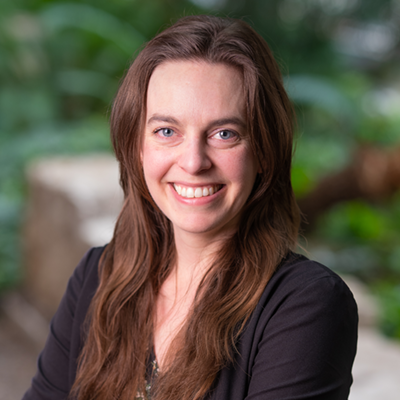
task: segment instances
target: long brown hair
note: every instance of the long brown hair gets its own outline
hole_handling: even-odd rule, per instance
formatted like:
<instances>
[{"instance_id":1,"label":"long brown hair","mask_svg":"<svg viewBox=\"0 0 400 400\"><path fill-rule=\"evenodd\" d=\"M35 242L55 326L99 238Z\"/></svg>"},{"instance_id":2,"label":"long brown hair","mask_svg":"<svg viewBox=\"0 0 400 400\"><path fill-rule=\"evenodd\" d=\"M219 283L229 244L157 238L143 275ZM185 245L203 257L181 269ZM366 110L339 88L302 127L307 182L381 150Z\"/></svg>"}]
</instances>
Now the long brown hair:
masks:
<instances>
[{"instance_id":1,"label":"long brown hair","mask_svg":"<svg viewBox=\"0 0 400 400\"><path fill-rule=\"evenodd\" d=\"M192 16L183 18L150 41L139 54L128 71L116 96L111 116L111 134L116 155L120 165L121 184L125 195L125 201L117 222L112 240L105 250L99 267L100 283L92 302L88 318L87 335L80 359L74 391L79 400L100 399L132 399L144 385L146 366L152 345L154 307L156 297L162 284L173 268L176 254L171 223L162 213L152 199L145 184L140 157L146 108L146 97L149 80L156 66L171 60L201 60L211 63L222 63L237 68L243 77L249 138L253 151L262 171L258 174L251 194L244 208L237 232L225 242L201 283L185 325L178 334L180 341L178 347L174 341L174 352L158 377L153 397L158 400L189 400L203 398L222 368L232 362L236 341L258 301L269 279L282 259L296 245L299 222L299 214L292 190L290 176L294 118L292 108L283 86L280 71L266 42L247 24L240 20L226 19L210 16Z\"/></svg>"}]
</instances>

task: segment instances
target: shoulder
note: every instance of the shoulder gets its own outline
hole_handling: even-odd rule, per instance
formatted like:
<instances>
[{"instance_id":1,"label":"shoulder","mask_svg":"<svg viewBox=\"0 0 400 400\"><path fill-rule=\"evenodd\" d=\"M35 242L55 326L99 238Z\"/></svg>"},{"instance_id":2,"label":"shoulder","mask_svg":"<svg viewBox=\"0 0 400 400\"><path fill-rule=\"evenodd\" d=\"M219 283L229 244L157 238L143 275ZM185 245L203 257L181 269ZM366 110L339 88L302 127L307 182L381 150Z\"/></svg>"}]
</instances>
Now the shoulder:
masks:
<instances>
[{"instance_id":1,"label":"shoulder","mask_svg":"<svg viewBox=\"0 0 400 400\"><path fill-rule=\"evenodd\" d=\"M282 398L290 398L301 393L310 399L347 399L352 379L351 370L356 351L358 320L357 307L350 289L338 275L326 267L301 255L291 254L282 262L268 283L251 318L243 349L249 350L250 372L252 378L252 390L264 390L269 393L282 393ZM273 378L266 387L264 383L265 377L272 374Z\"/></svg>"},{"instance_id":2,"label":"shoulder","mask_svg":"<svg viewBox=\"0 0 400 400\"><path fill-rule=\"evenodd\" d=\"M106 247L91 248L84 256L74 271L68 283L67 289L62 299L57 311L52 320L49 335L45 346L38 359L38 370L32 381L32 385L25 395L23 400L66 399L75 378L77 363L82 345L82 329L92 299L98 287L98 269L100 258Z\"/></svg>"},{"instance_id":3,"label":"shoulder","mask_svg":"<svg viewBox=\"0 0 400 400\"><path fill-rule=\"evenodd\" d=\"M276 270L271 280L284 278L288 281L295 280L298 282L307 283L327 278L339 281L343 281L337 274L327 267L302 255L290 252L282 261Z\"/></svg>"},{"instance_id":4,"label":"shoulder","mask_svg":"<svg viewBox=\"0 0 400 400\"><path fill-rule=\"evenodd\" d=\"M68 304L74 304L74 309L70 311L73 312L73 317L80 321L84 320L92 299L98 287L99 281L99 261L104 251L106 251L106 246L90 248L78 264L68 283L67 291L64 296Z\"/></svg>"},{"instance_id":5,"label":"shoulder","mask_svg":"<svg viewBox=\"0 0 400 400\"><path fill-rule=\"evenodd\" d=\"M106 248L106 246L101 247L94 247L88 250L78 264L71 278L76 280L81 283L88 279L98 277L98 268L100 259L102 255Z\"/></svg>"},{"instance_id":6,"label":"shoulder","mask_svg":"<svg viewBox=\"0 0 400 400\"><path fill-rule=\"evenodd\" d=\"M98 270L100 258L107 246L99 247L89 249L78 264L69 280L67 287L58 309L52 320L52 326L57 327L62 327L61 331L69 332L69 337L64 339L68 340L72 337L71 333L75 331L79 332L82 325L85 319L93 297L98 287L99 281Z\"/></svg>"},{"instance_id":7,"label":"shoulder","mask_svg":"<svg viewBox=\"0 0 400 400\"><path fill-rule=\"evenodd\" d=\"M354 352L357 335L358 317L357 306L352 293L343 280L333 271L317 262L312 261L301 255L291 253L281 263L268 283L250 320L250 325L254 335L252 340L258 341L278 335L283 338L308 341L311 337L315 346L317 340L325 338L325 342L336 343L339 338L350 344L349 351Z\"/></svg>"},{"instance_id":8,"label":"shoulder","mask_svg":"<svg viewBox=\"0 0 400 400\"><path fill-rule=\"evenodd\" d=\"M98 284L98 279L99 265L100 259L107 247L106 245L101 247L94 247L88 250L80 261L75 270L71 278L73 280L75 280L80 283L81 286L83 286L89 282L93 283L96 287Z\"/></svg>"},{"instance_id":9,"label":"shoulder","mask_svg":"<svg viewBox=\"0 0 400 400\"><path fill-rule=\"evenodd\" d=\"M267 284L259 301L237 343L236 365L232 369L227 368L222 371L220 380L212 398L247 399L287 399L302 398L324 400L333 399L342 400L347 399L352 379L351 370L356 350L357 336L357 308L351 292L339 276L324 266L292 252L281 263Z\"/></svg>"},{"instance_id":10,"label":"shoulder","mask_svg":"<svg viewBox=\"0 0 400 400\"><path fill-rule=\"evenodd\" d=\"M350 290L340 276L325 266L315 261L310 260L304 256L294 253L290 253L280 264L268 283L260 300L261 304L271 300L271 298L280 298L284 297L288 300L292 297L310 298L310 300L316 300L320 303L328 302L334 298L351 303L355 305L354 299Z\"/></svg>"},{"instance_id":11,"label":"shoulder","mask_svg":"<svg viewBox=\"0 0 400 400\"><path fill-rule=\"evenodd\" d=\"M85 330L85 323L92 300L97 290L99 283L99 265L100 259L104 251L106 251L106 246L90 248L79 263L69 281L68 286L63 299L58 310L53 319L52 324L53 335L64 338L63 342L69 353L68 367L69 387L71 387L75 379L78 358L86 335Z\"/></svg>"}]
</instances>

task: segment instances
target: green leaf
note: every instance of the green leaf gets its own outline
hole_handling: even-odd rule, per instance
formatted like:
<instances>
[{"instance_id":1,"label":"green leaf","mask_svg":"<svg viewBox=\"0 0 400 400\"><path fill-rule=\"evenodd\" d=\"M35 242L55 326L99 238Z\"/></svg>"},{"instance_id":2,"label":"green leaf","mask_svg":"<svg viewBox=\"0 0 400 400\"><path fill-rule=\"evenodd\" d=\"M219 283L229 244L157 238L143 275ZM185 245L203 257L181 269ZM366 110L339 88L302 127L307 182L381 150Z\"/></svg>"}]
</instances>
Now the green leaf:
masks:
<instances>
[{"instance_id":1,"label":"green leaf","mask_svg":"<svg viewBox=\"0 0 400 400\"><path fill-rule=\"evenodd\" d=\"M74 3L59 3L50 5L39 14L45 26L52 35L62 30L70 28L76 28L92 32L107 40L114 42L119 47L130 57L134 52L146 39L138 30L109 13L105 11L86 4Z\"/></svg>"}]
</instances>

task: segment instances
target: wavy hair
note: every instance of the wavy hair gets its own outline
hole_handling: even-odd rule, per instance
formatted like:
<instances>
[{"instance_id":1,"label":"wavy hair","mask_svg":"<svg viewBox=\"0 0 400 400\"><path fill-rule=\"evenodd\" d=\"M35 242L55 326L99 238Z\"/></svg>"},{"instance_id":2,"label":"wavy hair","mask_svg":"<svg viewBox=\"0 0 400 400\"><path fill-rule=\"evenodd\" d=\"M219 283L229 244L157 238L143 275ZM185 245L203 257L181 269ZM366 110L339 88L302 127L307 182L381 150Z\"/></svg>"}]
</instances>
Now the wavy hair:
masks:
<instances>
[{"instance_id":1,"label":"wavy hair","mask_svg":"<svg viewBox=\"0 0 400 400\"><path fill-rule=\"evenodd\" d=\"M85 344L81 354L73 392L79 400L132 399L140 389L143 393L146 369L153 341L153 321L156 298L162 284L174 266L176 254L172 225L151 198L144 179L140 156L143 137L147 89L151 75L157 66L168 61L187 60L221 63L238 69L243 77L248 134L252 149L261 169L256 178L253 189L245 205L237 231L227 239L201 282L187 319L167 354L167 363L159 375L152 396L153 400L195 400L203 397L216 379L219 371L233 361L236 342L271 276L283 258L296 245L300 216L291 185L290 173L291 167L294 113L283 85L280 71L266 42L245 21L209 16L191 16L183 18L148 42L129 68L115 99L111 115L111 137L120 168L120 179L125 198L115 229L113 238L103 254L99 268L100 284L91 304L87 320Z\"/></svg>"}]
</instances>

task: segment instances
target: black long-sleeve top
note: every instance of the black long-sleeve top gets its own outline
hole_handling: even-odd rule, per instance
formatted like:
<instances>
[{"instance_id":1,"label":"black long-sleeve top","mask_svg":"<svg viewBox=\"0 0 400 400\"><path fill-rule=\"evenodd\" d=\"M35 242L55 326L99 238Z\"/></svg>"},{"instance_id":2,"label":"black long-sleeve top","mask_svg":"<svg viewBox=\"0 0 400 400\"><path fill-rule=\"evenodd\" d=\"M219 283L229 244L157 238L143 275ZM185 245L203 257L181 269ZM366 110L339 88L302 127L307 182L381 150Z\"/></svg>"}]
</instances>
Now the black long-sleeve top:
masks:
<instances>
[{"instance_id":1,"label":"black long-sleeve top","mask_svg":"<svg viewBox=\"0 0 400 400\"><path fill-rule=\"evenodd\" d=\"M217 400L347 400L352 380L351 370L356 351L358 317L356 304L350 291L341 278L327 268L300 255L290 254L282 263L267 284L259 302L237 344L238 353L233 364L221 370L206 398ZM81 261L70 279L67 290L51 323L50 332L46 345L38 360L38 370L23 400L59 400L67 398L75 378L79 353L83 345L82 327L92 298L98 286L98 262L104 248L94 248L89 251Z\"/></svg>"}]
</instances>

